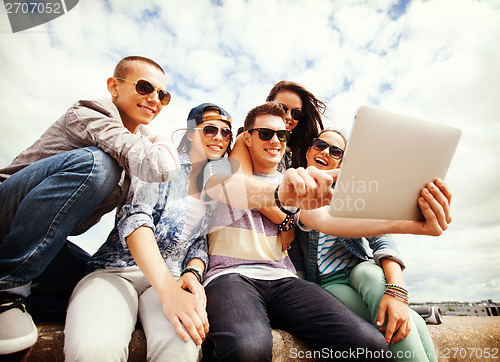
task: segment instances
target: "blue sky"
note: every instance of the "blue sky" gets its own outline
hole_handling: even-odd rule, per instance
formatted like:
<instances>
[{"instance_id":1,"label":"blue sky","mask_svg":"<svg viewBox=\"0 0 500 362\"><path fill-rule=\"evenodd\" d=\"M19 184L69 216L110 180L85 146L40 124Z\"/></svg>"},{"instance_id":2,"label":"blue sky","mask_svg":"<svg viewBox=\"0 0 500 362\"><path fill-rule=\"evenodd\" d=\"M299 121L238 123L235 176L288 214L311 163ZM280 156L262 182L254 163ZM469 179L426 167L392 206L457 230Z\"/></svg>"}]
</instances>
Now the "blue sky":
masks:
<instances>
[{"instance_id":1,"label":"blue sky","mask_svg":"<svg viewBox=\"0 0 500 362\"><path fill-rule=\"evenodd\" d=\"M205 101L218 103L232 114L236 126L240 126L247 111L262 102L273 85L283 79L300 82L329 105L324 124L348 132L357 107L370 105L411 116L461 128L464 134L446 179L453 191L453 224L441 237L395 236L407 264L405 276L413 301L500 299L500 236L500 189L498 163L500 156L500 87L500 1L448 0L411 1L243 0L220 1L192 0L179 1L81 0L72 10L51 22L13 35L4 8L0 6L0 91L2 95L0 126L0 165L6 165L21 151L27 147L77 99L109 98L105 85L117 61L128 55L144 55L156 60L165 68L172 101L151 125L156 132L169 134L183 127L190 108ZM78 239L80 243L94 246L105 239L113 219L109 217L91 232ZM374 162L384 162L373 154Z\"/></svg>"}]
</instances>

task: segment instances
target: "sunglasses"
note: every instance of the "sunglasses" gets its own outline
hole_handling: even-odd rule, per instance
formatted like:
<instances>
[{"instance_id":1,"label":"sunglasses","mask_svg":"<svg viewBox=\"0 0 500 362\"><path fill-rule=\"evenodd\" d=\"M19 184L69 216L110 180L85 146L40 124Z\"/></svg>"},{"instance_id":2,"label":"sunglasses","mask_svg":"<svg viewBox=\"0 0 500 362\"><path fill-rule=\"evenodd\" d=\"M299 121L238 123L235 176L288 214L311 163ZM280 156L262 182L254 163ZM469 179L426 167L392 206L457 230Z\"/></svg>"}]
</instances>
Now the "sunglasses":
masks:
<instances>
[{"instance_id":1,"label":"sunglasses","mask_svg":"<svg viewBox=\"0 0 500 362\"><path fill-rule=\"evenodd\" d=\"M316 138L312 143L312 147L317 150L322 151L328 148L329 154L332 158L337 159L337 160L342 158L345 151L340 148L329 144L323 140Z\"/></svg>"},{"instance_id":2,"label":"sunglasses","mask_svg":"<svg viewBox=\"0 0 500 362\"><path fill-rule=\"evenodd\" d=\"M220 130L220 133L224 141L228 142L231 140L232 136L232 131L228 128L220 128L214 125L206 125L201 128L194 128L201 131L202 129L204 137L208 137L212 138L216 136L219 132Z\"/></svg>"},{"instance_id":3,"label":"sunglasses","mask_svg":"<svg viewBox=\"0 0 500 362\"><path fill-rule=\"evenodd\" d=\"M116 79L129 82L135 84L135 89L139 94L144 95L148 95L156 90L158 93L158 97L162 105L165 106L170 102L171 96L168 91L159 89L154 87L150 82L141 79L136 82L129 80L117 77Z\"/></svg>"},{"instance_id":4,"label":"sunglasses","mask_svg":"<svg viewBox=\"0 0 500 362\"><path fill-rule=\"evenodd\" d=\"M290 114L292 118L293 119L298 121L302 116L303 114L302 110L297 108L292 109L284 105L280 104L280 106L286 114L287 114L290 109Z\"/></svg>"},{"instance_id":5,"label":"sunglasses","mask_svg":"<svg viewBox=\"0 0 500 362\"><path fill-rule=\"evenodd\" d=\"M291 131L285 130L274 130L266 128L255 128L247 131L249 133L250 133L254 131L258 131L258 133L260 140L264 141L268 141L274 137L274 134L276 134L279 141L282 142L288 142L290 139L291 135Z\"/></svg>"}]
</instances>

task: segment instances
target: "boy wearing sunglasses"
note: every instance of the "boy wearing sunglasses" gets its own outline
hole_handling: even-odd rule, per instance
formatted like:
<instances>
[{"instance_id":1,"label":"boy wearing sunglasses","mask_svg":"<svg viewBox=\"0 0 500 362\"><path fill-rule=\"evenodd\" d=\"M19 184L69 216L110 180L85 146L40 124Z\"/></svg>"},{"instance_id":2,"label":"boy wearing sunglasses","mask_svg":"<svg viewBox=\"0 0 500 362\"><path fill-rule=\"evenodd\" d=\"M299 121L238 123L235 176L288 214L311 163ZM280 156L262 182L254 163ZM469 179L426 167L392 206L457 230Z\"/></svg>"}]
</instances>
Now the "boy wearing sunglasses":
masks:
<instances>
[{"instance_id":1,"label":"boy wearing sunglasses","mask_svg":"<svg viewBox=\"0 0 500 362\"><path fill-rule=\"evenodd\" d=\"M298 278L288 255L282 248L277 226L255 209L242 210L220 203L213 213L208 239L209 251L209 267L204 282L207 299L207 311L210 324L210 329L204 344L204 357L210 360L216 357L222 360L272 360L272 328L285 329L316 348L328 348L332 351L361 349L372 351L386 351L387 347L381 334L368 323L357 316L337 299L316 284ZM276 104L268 103L250 110L245 120L243 137L250 154L256 179L279 184L284 176L276 170L283 155L290 133L285 126L283 109ZM295 220L294 215L287 215L288 220ZM355 338L352 333L352 329L358 331Z\"/></svg>"},{"instance_id":2,"label":"boy wearing sunglasses","mask_svg":"<svg viewBox=\"0 0 500 362\"><path fill-rule=\"evenodd\" d=\"M37 330L23 304L30 291L30 283L41 274L58 254L63 255L69 250L77 250L81 259L89 256L66 240L68 236L82 233L98 222L101 216L109 212L119 205L127 194L131 174L150 182L164 182L176 177L179 164L175 148L160 137L151 137L146 127L170 101L170 95L166 90L166 79L163 69L156 63L148 58L133 56L122 59L117 65L113 76L107 80L107 87L112 99L77 102L42 135L40 139L14 159L11 165L0 170L0 234L0 354L12 353L29 347L37 341ZM72 271L62 269L57 275L68 277ZM72 255L66 254L66 262Z\"/></svg>"},{"instance_id":3,"label":"boy wearing sunglasses","mask_svg":"<svg viewBox=\"0 0 500 362\"><path fill-rule=\"evenodd\" d=\"M292 211L281 206L285 199L276 197L276 205L287 215L283 223L278 226L255 209L241 210L221 203L214 211L210 232L208 236L209 252L209 266L204 282L207 299L207 311L211 329L203 346L206 359L245 360L272 360L272 328L284 329L293 334L315 349L325 352L322 357L343 357L369 361L375 352L382 360L389 359L388 347L383 335L372 325L357 315L338 299L317 284L298 278L286 250L282 250L279 233L298 221L297 210ZM322 225L345 237L371 236L392 232L437 235L447 228L449 221L449 193L446 186L439 182L425 188L419 201L426 221L420 222L351 219L339 220L328 216L328 207L310 211L301 211L300 220L310 227ZM285 126L283 109L271 103L252 109L245 120L243 139L250 153L255 179L278 184L283 176L276 171L285 149L289 134ZM327 151L332 159L342 157L341 147L323 141L315 143L316 153L309 153L320 165L330 161L317 154L318 149ZM224 182L230 198L235 190L229 187L230 178ZM207 193L220 201L224 200L207 189ZM304 173L317 168L311 167L306 170L300 169L295 172ZM263 204L258 206L254 199L251 207L268 207ZM213 176L213 172L204 178L209 181Z\"/></svg>"}]
</instances>

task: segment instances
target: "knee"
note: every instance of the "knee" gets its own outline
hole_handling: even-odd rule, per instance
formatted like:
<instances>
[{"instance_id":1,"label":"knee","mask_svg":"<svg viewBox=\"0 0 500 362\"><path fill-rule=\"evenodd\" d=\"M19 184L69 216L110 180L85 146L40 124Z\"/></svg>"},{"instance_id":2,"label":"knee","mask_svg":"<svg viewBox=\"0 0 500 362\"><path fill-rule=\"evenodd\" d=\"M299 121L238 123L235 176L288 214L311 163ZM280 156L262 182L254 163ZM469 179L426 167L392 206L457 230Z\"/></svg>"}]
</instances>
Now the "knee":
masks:
<instances>
[{"instance_id":1,"label":"knee","mask_svg":"<svg viewBox=\"0 0 500 362\"><path fill-rule=\"evenodd\" d=\"M179 338L178 343L168 343L172 341L165 341L151 345L149 338L147 341L147 361L167 361L172 360L172 356L175 356L176 360L181 361L200 361L202 357L201 351L201 347L195 344L192 340L185 342Z\"/></svg>"},{"instance_id":2,"label":"knee","mask_svg":"<svg viewBox=\"0 0 500 362\"><path fill-rule=\"evenodd\" d=\"M354 267L351 273L350 278L350 283L356 290L377 288L380 286L385 286L386 280L383 271L381 267L372 262L363 262Z\"/></svg>"},{"instance_id":3,"label":"knee","mask_svg":"<svg viewBox=\"0 0 500 362\"><path fill-rule=\"evenodd\" d=\"M247 340L243 340L238 343L228 350L226 350L223 360L228 361L254 362L267 361L271 361L273 353L272 344L270 348L266 344L256 343L251 343Z\"/></svg>"},{"instance_id":4,"label":"knee","mask_svg":"<svg viewBox=\"0 0 500 362\"><path fill-rule=\"evenodd\" d=\"M373 262L367 261L369 262L363 262L354 267L350 277L357 279L367 280L371 282L379 282L385 278L381 267Z\"/></svg>"},{"instance_id":5,"label":"knee","mask_svg":"<svg viewBox=\"0 0 500 362\"><path fill-rule=\"evenodd\" d=\"M68 343L66 338L64 349L65 361L86 361L91 362L104 360L115 361L123 361L127 360L128 354L128 346L115 345L112 343L100 343L97 341L88 344L81 340L75 343Z\"/></svg>"},{"instance_id":6,"label":"knee","mask_svg":"<svg viewBox=\"0 0 500 362\"><path fill-rule=\"evenodd\" d=\"M388 346L382 333L367 323L365 328L360 328L357 332L356 341L358 350L360 348L366 351L374 352L381 351L388 352Z\"/></svg>"},{"instance_id":7,"label":"knee","mask_svg":"<svg viewBox=\"0 0 500 362\"><path fill-rule=\"evenodd\" d=\"M243 362L272 361L272 335L267 338L262 338L262 336L254 335L249 335L243 338L234 338L231 343L224 341L224 343L214 343L215 346L214 355L217 360L224 361L241 361Z\"/></svg>"},{"instance_id":8,"label":"knee","mask_svg":"<svg viewBox=\"0 0 500 362\"><path fill-rule=\"evenodd\" d=\"M120 179L122 171L122 169L116 160L104 151L97 147L90 147L86 149L90 152L92 158L93 174L93 183L97 186L111 189L116 186Z\"/></svg>"},{"instance_id":9,"label":"knee","mask_svg":"<svg viewBox=\"0 0 500 362\"><path fill-rule=\"evenodd\" d=\"M229 352L226 360L231 361L246 361L250 362L255 361L271 361L272 357L272 343L265 343L259 342L255 339L251 338L247 338L238 341Z\"/></svg>"},{"instance_id":10,"label":"knee","mask_svg":"<svg viewBox=\"0 0 500 362\"><path fill-rule=\"evenodd\" d=\"M110 192L118 183L121 176L122 170L115 159L99 148L94 146L68 151L60 156L64 158L59 172L63 171L74 179L79 179L84 178L86 184L90 187L89 190L94 190L98 193L103 193Z\"/></svg>"}]
</instances>

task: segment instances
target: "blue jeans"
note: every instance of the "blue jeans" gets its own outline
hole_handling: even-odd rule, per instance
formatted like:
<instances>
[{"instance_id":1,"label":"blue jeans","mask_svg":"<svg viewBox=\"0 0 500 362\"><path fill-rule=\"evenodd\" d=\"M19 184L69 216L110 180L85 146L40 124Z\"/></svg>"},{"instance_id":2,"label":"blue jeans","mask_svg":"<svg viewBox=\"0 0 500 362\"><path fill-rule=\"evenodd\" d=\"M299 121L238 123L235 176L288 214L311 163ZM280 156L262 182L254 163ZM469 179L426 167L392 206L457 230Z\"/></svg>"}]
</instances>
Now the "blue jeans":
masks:
<instances>
[{"instance_id":1,"label":"blue jeans","mask_svg":"<svg viewBox=\"0 0 500 362\"><path fill-rule=\"evenodd\" d=\"M55 258L39 276L33 279L31 286L31 293L24 301L26 308L35 323L57 323L64 324L70 296L74 288L81 278L85 276L88 271L87 263L91 256L85 251L69 241L67 241Z\"/></svg>"},{"instance_id":2,"label":"blue jeans","mask_svg":"<svg viewBox=\"0 0 500 362\"><path fill-rule=\"evenodd\" d=\"M122 170L113 158L97 147L88 147L64 152L38 161L16 173L0 184L0 289L8 289L28 285L36 277L41 274L60 251L71 231L88 218L94 210L109 194L118 183Z\"/></svg>"},{"instance_id":3,"label":"blue jeans","mask_svg":"<svg viewBox=\"0 0 500 362\"><path fill-rule=\"evenodd\" d=\"M203 346L204 359L226 361L271 361L273 342L271 329L281 329L289 332L303 341L316 351L327 353L323 357L334 359L373 360L373 353L383 353L384 358L387 354L387 345L382 334L369 323L358 316L340 301L318 285L298 278L286 278L270 281L253 279L237 274L228 274L217 277L206 286L207 309L210 326L208 335ZM290 350L290 356L302 352Z\"/></svg>"}]
</instances>

